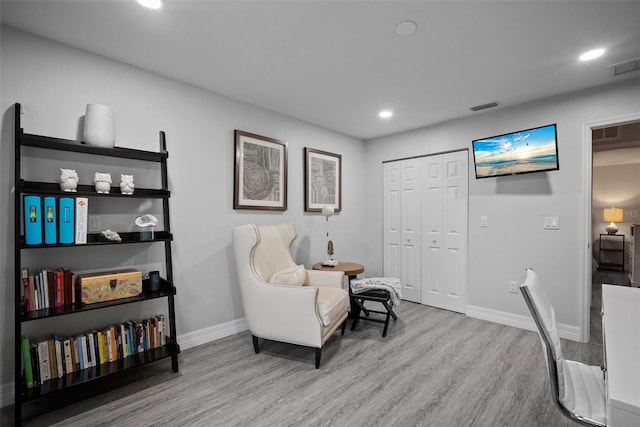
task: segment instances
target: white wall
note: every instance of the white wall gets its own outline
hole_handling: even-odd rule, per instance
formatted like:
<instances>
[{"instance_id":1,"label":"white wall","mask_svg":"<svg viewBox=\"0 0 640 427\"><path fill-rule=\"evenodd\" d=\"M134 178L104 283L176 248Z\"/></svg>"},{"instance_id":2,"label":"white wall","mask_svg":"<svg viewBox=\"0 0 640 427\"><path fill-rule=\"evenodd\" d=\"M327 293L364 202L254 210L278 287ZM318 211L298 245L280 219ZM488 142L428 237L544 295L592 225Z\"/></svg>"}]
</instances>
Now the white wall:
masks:
<instances>
[{"instance_id":1,"label":"white wall","mask_svg":"<svg viewBox=\"0 0 640 427\"><path fill-rule=\"evenodd\" d=\"M169 156L171 222L174 235L174 278L178 288L176 303L178 337L184 337L243 318L243 314L231 246L231 230L233 226L252 222L262 224L294 221L299 234L292 248L295 260L309 267L324 258L326 248L324 216L304 213L303 146L341 154L343 163L343 212L331 218L331 231L338 259L360 260L365 248L362 237L365 233L364 157L365 147L362 141L237 101L136 68L4 27L1 34L1 86L2 138L0 168L0 230L1 246L0 329L1 344L0 385L13 381L14 314L13 271L13 166L13 103L21 102L26 111L22 121L25 132L81 140L78 124L87 103L94 102L110 105L116 111L117 146L158 151L158 130L166 131ZM243 211L233 209L234 128L279 139L288 142L289 180L287 212ZM116 315L127 316L126 310Z\"/></svg>"},{"instance_id":2,"label":"white wall","mask_svg":"<svg viewBox=\"0 0 640 427\"><path fill-rule=\"evenodd\" d=\"M582 311L582 297L588 278L583 277L583 257L590 236L584 236L586 214L583 202L583 125L606 118L640 112L640 86L637 80L567 96L558 97L511 108L499 109L405 133L367 141L366 164L366 181L372 189L367 198L367 208L370 213L369 232L367 238L368 255L366 262L369 272L377 266L377 274L382 274L382 161L458 149L471 148L471 140L557 122L560 171L476 180L472 157L469 162L469 227L468 314L513 324L529 313L520 295L507 293L507 281L512 280L523 281L525 267L535 268L549 293L566 336L580 337L579 327ZM543 230L544 216L560 216L560 229L556 231ZM480 228L480 216L488 216L489 228Z\"/></svg>"}]
</instances>

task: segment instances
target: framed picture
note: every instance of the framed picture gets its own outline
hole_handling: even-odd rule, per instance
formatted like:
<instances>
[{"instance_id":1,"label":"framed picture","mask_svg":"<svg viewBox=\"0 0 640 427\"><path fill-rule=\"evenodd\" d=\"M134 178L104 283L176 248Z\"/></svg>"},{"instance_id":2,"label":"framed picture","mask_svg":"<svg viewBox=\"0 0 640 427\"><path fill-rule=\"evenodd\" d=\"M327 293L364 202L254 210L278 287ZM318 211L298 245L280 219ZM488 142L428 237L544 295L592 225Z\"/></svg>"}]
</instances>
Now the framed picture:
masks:
<instances>
[{"instance_id":1,"label":"framed picture","mask_svg":"<svg viewBox=\"0 0 640 427\"><path fill-rule=\"evenodd\" d=\"M234 209L276 210L287 211L287 144L279 140L241 131L235 129L235 163L234 186Z\"/></svg>"},{"instance_id":2,"label":"framed picture","mask_svg":"<svg viewBox=\"0 0 640 427\"><path fill-rule=\"evenodd\" d=\"M324 206L333 207L336 212L341 211L341 202L342 198L341 183L341 155L313 149L307 147L304 149L305 157L305 211L310 212L320 212Z\"/></svg>"}]
</instances>

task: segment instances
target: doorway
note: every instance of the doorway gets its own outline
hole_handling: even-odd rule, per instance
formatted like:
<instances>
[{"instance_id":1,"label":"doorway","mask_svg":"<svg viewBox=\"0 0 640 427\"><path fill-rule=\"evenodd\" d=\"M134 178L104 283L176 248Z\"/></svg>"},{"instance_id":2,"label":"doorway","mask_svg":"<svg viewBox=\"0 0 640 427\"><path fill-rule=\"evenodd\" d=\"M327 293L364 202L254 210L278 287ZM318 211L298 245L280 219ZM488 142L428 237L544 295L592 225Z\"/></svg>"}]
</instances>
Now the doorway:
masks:
<instances>
[{"instance_id":1,"label":"doorway","mask_svg":"<svg viewBox=\"0 0 640 427\"><path fill-rule=\"evenodd\" d=\"M640 151L640 141L630 141L622 137L625 125L640 126L640 112L628 115L608 118L598 122L587 123L583 125L583 187L585 219L584 223L585 249L583 261L583 273L581 279L585 285L581 290L580 304L581 332L581 341L589 343L591 332L591 311L593 286L592 277L598 257L594 247L594 231L604 227L601 210L599 214L592 209L598 205L593 199L594 157L601 157L605 156L597 153L604 152L609 152L606 157L615 157L614 151L636 148Z\"/></svg>"}]
</instances>

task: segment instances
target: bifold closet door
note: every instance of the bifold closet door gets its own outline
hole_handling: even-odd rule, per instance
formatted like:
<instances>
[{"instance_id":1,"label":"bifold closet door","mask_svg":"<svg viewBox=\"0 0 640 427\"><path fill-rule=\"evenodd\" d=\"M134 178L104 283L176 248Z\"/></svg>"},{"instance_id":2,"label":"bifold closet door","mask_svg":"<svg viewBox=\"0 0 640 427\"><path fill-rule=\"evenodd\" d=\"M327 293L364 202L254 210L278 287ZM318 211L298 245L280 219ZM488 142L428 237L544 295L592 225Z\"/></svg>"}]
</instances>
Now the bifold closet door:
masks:
<instances>
[{"instance_id":1,"label":"bifold closet door","mask_svg":"<svg viewBox=\"0 0 640 427\"><path fill-rule=\"evenodd\" d=\"M384 232L383 239L384 246L383 253L383 274L388 277L398 277L403 285L402 296L405 301L421 302L420 228L421 224L420 217L421 206L420 199L420 159L409 159L400 161L384 163L383 168L384 181L383 186L383 228Z\"/></svg>"},{"instance_id":2,"label":"bifold closet door","mask_svg":"<svg viewBox=\"0 0 640 427\"><path fill-rule=\"evenodd\" d=\"M468 224L468 151L462 151L424 157L421 162L422 178L422 280L422 303L427 305L463 313L466 313Z\"/></svg>"}]
</instances>

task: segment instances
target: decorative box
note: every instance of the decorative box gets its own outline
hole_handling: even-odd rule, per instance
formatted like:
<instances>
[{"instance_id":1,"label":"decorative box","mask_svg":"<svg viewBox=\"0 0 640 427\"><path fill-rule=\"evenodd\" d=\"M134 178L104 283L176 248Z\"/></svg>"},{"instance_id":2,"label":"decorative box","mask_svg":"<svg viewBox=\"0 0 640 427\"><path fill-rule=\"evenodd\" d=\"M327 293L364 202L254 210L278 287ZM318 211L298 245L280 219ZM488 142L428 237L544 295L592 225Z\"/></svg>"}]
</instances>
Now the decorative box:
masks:
<instances>
[{"instance_id":1,"label":"decorative box","mask_svg":"<svg viewBox=\"0 0 640 427\"><path fill-rule=\"evenodd\" d=\"M142 273L134 269L125 269L121 270L82 274L78 276L80 282L81 292L81 300L83 304L88 304L113 300L123 298L133 297L142 293Z\"/></svg>"}]
</instances>

